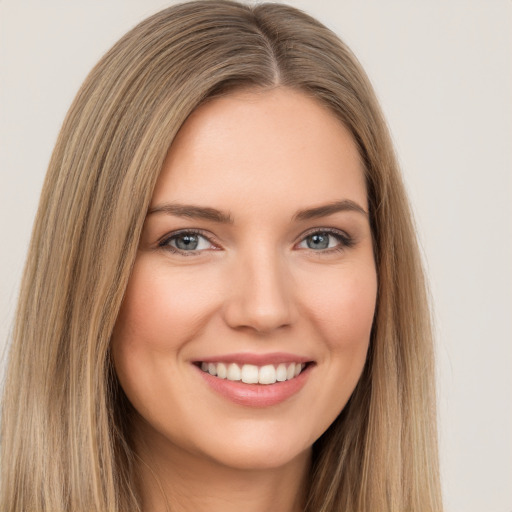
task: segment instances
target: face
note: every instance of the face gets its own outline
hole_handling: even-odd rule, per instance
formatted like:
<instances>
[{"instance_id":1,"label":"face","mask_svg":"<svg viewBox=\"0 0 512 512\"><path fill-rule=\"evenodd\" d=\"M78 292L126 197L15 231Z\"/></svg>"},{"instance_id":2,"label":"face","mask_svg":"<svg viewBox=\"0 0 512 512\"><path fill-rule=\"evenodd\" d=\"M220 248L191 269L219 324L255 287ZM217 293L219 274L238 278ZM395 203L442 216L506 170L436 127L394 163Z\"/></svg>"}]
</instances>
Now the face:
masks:
<instances>
[{"instance_id":1,"label":"face","mask_svg":"<svg viewBox=\"0 0 512 512\"><path fill-rule=\"evenodd\" d=\"M236 468L277 468L304 454L340 413L355 387L365 363L375 306L377 284L363 168L352 136L328 110L304 94L283 87L268 91L239 92L205 103L188 118L171 147L157 183L140 242L140 246L113 337L112 349L116 371L123 389L139 415L138 426L147 449L177 460L189 456Z\"/></svg>"}]
</instances>

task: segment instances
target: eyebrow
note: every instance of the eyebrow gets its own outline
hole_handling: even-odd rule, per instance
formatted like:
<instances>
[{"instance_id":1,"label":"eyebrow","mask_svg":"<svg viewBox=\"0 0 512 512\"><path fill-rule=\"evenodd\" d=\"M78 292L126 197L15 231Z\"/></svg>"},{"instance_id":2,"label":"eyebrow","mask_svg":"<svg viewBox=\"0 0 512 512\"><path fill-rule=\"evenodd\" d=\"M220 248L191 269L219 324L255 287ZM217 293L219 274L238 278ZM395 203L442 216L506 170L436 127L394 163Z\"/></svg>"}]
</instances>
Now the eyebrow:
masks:
<instances>
[{"instance_id":1,"label":"eyebrow","mask_svg":"<svg viewBox=\"0 0 512 512\"><path fill-rule=\"evenodd\" d=\"M234 220L230 214L211 207L202 207L194 205L187 205L171 203L165 203L149 209L147 216L161 213L173 216L207 220L224 224L233 224ZM351 200L341 200L316 207L298 211L293 217L293 221L300 221L320 218L344 211L352 211L360 213L367 217L368 213L357 203Z\"/></svg>"},{"instance_id":2,"label":"eyebrow","mask_svg":"<svg viewBox=\"0 0 512 512\"><path fill-rule=\"evenodd\" d=\"M158 213L162 213L179 217L183 217L208 220L219 223L229 224L233 224L233 219L229 213L225 213L214 208L168 203L158 205L149 209L147 216Z\"/></svg>"},{"instance_id":3,"label":"eyebrow","mask_svg":"<svg viewBox=\"0 0 512 512\"><path fill-rule=\"evenodd\" d=\"M294 215L293 220L298 221L307 220L319 218L331 215L339 212L348 211L358 212L366 217L369 215L364 208L354 201L345 199L346 200L337 201L316 207L299 211Z\"/></svg>"}]
</instances>

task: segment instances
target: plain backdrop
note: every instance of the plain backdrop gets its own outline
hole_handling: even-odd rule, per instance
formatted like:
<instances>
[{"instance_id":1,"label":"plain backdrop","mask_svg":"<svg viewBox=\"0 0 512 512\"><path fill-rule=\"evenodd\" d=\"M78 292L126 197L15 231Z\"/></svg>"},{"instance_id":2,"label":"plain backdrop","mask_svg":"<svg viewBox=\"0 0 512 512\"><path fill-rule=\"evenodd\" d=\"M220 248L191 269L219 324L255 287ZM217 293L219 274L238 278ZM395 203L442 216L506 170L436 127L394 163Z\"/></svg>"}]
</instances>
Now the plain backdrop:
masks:
<instances>
[{"instance_id":1,"label":"plain backdrop","mask_svg":"<svg viewBox=\"0 0 512 512\"><path fill-rule=\"evenodd\" d=\"M512 2L508 0L367 0L299 0L287 2L308 11L335 31L354 50L372 80L390 126L414 208L432 292L438 342L439 421L443 487L447 512L512 512L512 182ZM85 76L102 54L123 34L142 19L172 3L164 0L0 0L0 354L7 344L25 255L46 167L64 115Z\"/></svg>"}]
</instances>

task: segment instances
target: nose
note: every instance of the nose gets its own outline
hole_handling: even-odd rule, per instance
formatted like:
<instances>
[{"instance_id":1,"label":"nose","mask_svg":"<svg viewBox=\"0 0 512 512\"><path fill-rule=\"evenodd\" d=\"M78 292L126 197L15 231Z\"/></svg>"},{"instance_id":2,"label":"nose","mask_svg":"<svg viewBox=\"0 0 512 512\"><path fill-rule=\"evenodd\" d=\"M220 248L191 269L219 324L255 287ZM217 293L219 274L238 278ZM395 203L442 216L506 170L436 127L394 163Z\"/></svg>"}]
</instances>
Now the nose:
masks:
<instances>
[{"instance_id":1,"label":"nose","mask_svg":"<svg viewBox=\"0 0 512 512\"><path fill-rule=\"evenodd\" d=\"M230 270L229 291L223 308L225 321L231 328L239 330L247 330L262 334L270 333L276 330L292 325L296 318L295 305L293 299L293 283L286 262L272 251L261 251L240 258Z\"/></svg>"}]
</instances>

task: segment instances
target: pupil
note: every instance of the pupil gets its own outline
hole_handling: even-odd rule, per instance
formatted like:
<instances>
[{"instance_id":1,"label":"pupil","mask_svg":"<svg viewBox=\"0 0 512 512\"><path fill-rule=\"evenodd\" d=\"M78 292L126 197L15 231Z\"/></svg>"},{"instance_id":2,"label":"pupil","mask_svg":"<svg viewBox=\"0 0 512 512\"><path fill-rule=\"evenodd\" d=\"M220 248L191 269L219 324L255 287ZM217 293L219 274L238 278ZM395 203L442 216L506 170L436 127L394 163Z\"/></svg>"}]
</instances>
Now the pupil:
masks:
<instances>
[{"instance_id":1,"label":"pupil","mask_svg":"<svg viewBox=\"0 0 512 512\"><path fill-rule=\"evenodd\" d=\"M329 242L329 235L326 233L319 234L315 234L308 237L308 243L307 241L308 248L315 249L324 249L328 248Z\"/></svg>"},{"instance_id":2,"label":"pupil","mask_svg":"<svg viewBox=\"0 0 512 512\"><path fill-rule=\"evenodd\" d=\"M197 248L198 244L198 237L194 235L182 235L176 239L176 245L178 249L187 250L193 250Z\"/></svg>"}]
</instances>

